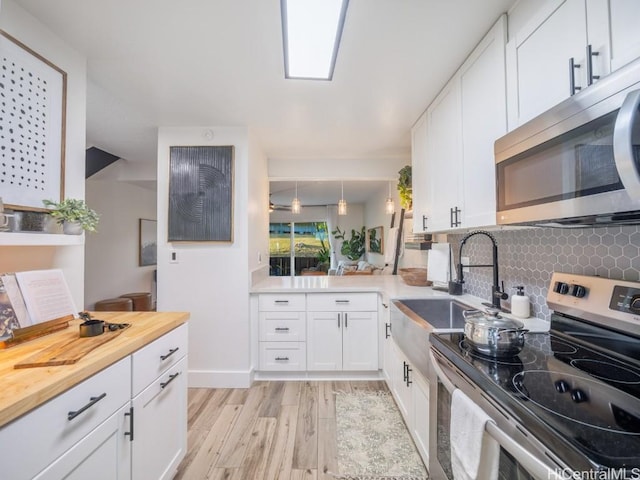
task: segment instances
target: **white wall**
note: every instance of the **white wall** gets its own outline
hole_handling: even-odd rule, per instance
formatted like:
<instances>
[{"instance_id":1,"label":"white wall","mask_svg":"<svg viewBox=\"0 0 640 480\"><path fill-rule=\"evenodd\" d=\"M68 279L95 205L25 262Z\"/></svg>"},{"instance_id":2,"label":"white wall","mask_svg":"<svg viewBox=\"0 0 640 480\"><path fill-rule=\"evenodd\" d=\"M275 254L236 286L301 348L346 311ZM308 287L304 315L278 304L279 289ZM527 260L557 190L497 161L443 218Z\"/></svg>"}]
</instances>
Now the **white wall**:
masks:
<instances>
[{"instance_id":1,"label":"white wall","mask_svg":"<svg viewBox=\"0 0 640 480\"><path fill-rule=\"evenodd\" d=\"M250 268L258 266L258 253L266 254L268 214L266 207L260 211L259 205L268 205L266 178L260 180L260 173L266 170L264 155L250 148L249 131L244 127L161 127L158 136L158 311L188 311L191 315L189 338L189 385L199 387L246 387L250 385L252 372L249 298ZM168 184L169 148L176 145L234 145L234 207L233 243L167 243ZM173 250L177 255L177 263L168 263ZM213 139L209 140L205 135L207 130L213 130ZM248 239L255 235L263 235L262 239ZM250 188L258 188L256 192L250 192Z\"/></svg>"},{"instance_id":2,"label":"white wall","mask_svg":"<svg viewBox=\"0 0 640 480\"><path fill-rule=\"evenodd\" d=\"M86 202L100 214L100 223L97 232L86 235L85 262L85 308L92 309L96 301L134 292L149 292L155 294L153 290L153 273L155 266L139 267L139 218L156 220L156 191L120 181L106 180L95 180L87 179Z\"/></svg>"},{"instance_id":3,"label":"white wall","mask_svg":"<svg viewBox=\"0 0 640 480\"><path fill-rule=\"evenodd\" d=\"M49 30L42 24L11 0L3 0L1 6L0 27L8 33L59 67L67 73L67 117L65 147L65 197L84 199L86 99L86 59ZM84 246L63 247L0 247L0 271L17 271L31 269L62 268L74 299L79 309L84 303Z\"/></svg>"}]
</instances>

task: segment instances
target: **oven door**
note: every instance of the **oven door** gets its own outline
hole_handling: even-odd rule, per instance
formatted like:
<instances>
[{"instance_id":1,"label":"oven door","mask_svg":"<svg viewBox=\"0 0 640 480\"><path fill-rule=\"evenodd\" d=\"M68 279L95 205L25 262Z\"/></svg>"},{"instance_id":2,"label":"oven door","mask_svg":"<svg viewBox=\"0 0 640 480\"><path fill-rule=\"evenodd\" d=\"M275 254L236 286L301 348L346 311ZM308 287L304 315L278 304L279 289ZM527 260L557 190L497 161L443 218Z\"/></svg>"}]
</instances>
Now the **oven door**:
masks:
<instances>
[{"instance_id":1,"label":"oven door","mask_svg":"<svg viewBox=\"0 0 640 480\"><path fill-rule=\"evenodd\" d=\"M430 353L435 377L431 383L431 394L435 401L430 413L435 416L436 431L435 442L431 443L434 447L430 453L430 479L436 480L453 479L451 468L450 437L451 397L454 390L459 388L485 411L496 422L487 424L486 431L500 446L498 479L503 480L548 480L566 478L562 476L569 470L558 463L551 462L552 455L529 433L495 405L461 372L454 366L438 351L432 348Z\"/></svg>"}]
</instances>

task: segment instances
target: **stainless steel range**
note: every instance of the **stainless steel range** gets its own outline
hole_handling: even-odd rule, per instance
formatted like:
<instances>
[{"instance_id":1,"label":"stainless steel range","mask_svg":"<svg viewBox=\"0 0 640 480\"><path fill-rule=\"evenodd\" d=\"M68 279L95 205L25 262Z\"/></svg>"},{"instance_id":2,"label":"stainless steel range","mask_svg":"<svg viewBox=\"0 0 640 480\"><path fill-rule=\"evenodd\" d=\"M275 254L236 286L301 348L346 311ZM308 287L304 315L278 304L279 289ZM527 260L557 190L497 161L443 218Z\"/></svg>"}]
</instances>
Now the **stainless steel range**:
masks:
<instances>
[{"instance_id":1,"label":"stainless steel range","mask_svg":"<svg viewBox=\"0 0 640 480\"><path fill-rule=\"evenodd\" d=\"M640 284L622 281L554 272L547 298L548 305L553 309L550 332L526 334L525 346L517 356L509 358L489 358L470 350L462 333L431 334L433 368L436 374L431 392L438 399L431 412L437 419L438 429L430 458L431 478L451 478L448 436L451 392L459 387L496 421L486 431L501 444L500 476L507 479L524 478L640 478Z\"/></svg>"}]
</instances>

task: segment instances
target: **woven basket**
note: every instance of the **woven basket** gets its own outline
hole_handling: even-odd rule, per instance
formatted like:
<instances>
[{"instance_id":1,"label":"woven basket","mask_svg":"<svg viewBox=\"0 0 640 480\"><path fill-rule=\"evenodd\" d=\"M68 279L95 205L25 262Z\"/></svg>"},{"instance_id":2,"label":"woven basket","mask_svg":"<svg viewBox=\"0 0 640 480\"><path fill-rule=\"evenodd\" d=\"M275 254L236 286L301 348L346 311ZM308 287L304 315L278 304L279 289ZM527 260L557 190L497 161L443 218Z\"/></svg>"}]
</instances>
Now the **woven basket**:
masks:
<instances>
[{"instance_id":1,"label":"woven basket","mask_svg":"<svg viewBox=\"0 0 640 480\"><path fill-rule=\"evenodd\" d=\"M412 286L430 286L433 282L427 281L427 268L399 268L398 272L406 284Z\"/></svg>"}]
</instances>

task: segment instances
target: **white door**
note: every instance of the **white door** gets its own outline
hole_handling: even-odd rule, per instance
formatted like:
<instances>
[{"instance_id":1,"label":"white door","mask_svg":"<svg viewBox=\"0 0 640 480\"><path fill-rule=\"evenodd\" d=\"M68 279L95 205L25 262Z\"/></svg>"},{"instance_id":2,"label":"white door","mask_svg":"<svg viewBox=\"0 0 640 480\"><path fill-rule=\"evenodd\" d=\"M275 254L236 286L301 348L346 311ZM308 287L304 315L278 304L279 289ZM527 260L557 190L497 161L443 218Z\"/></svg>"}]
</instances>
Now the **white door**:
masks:
<instances>
[{"instance_id":1,"label":"white door","mask_svg":"<svg viewBox=\"0 0 640 480\"><path fill-rule=\"evenodd\" d=\"M428 231L434 231L451 229L451 208L460 208L462 177L463 173L460 168L460 138L461 132L460 89L459 77L454 77L431 105L427 113L429 137L428 148L428 160L430 167L431 215L428 221Z\"/></svg>"},{"instance_id":2,"label":"white door","mask_svg":"<svg viewBox=\"0 0 640 480\"><path fill-rule=\"evenodd\" d=\"M571 95L570 86L569 62L572 57L575 64L581 67L574 69L576 87L586 87L586 71L585 59L587 46L585 0L564 0L549 2L538 12L544 18L536 18L513 36L508 45L508 79L510 116L509 121L510 130L522 124L559 103Z\"/></svg>"},{"instance_id":3,"label":"white door","mask_svg":"<svg viewBox=\"0 0 640 480\"><path fill-rule=\"evenodd\" d=\"M417 448L425 464L429 464L429 394L429 383L420 376L416 374L413 378L412 391L412 405L413 409L412 422L412 434Z\"/></svg>"},{"instance_id":4,"label":"white door","mask_svg":"<svg viewBox=\"0 0 640 480\"><path fill-rule=\"evenodd\" d=\"M461 70L460 75L462 109L463 187L464 204L461 208L463 221L461 226L465 228L496 225L495 163L494 156L494 141L505 134L507 117L506 107L505 57L506 19L504 15L496 24L474 51Z\"/></svg>"},{"instance_id":5,"label":"white door","mask_svg":"<svg viewBox=\"0 0 640 480\"><path fill-rule=\"evenodd\" d=\"M343 343L342 348L342 366L344 371L365 371L378 370L378 337L377 312L359 312L355 311L343 313L342 338Z\"/></svg>"},{"instance_id":6,"label":"white door","mask_svg":"<svg viewBox=\"0 0 640 480\"><path fill-rule=\"evenodd\" d=\"M307 369L327 371L342 369L342 326L344 314L339 312L308 312L307 317Z\"/></svg>"},{"instance_id":7,"label":"white door","mask_svg":"<svg viewBox=\"0 0 640 480\"><path fill-rule=\"evenodd\" d=\"M418 120L412 129L412 190L413 212L413 232L421 232L425 231L430 213L430 203L431 185L429 175L429 166L427 146L428 138L427 116L425 112ZM427 217L426 221L423 217Z\"/></svg>"},{"instance_id":8,"label":"white door","mask_svg":"<svg viewBox=\"0 0 640 480\"><path fill-rule=\"evenodd\" d=\"M106 420L34 478L34 480L84 480L88 479L97 480L131 480L131 442L124 432L130 432L130 419L125 414L130 412L130 406L128 403Z\"/></svg>"},{"instance_id":9,"label":"white door","mask_svg":"<svg viewBox=\"0 0 640 480\"><path fill-rule=\"evenodd\" d=\"M611 71L616 70L633 60L640 57L640 29L638 26L638 20L640 17L640 2L637 0L611 0L607 2L600 1L600 3L608 3L609 7L610 21L611 55ZM587 12L590 16L591 9ZM589 0L593 3L597 0Z\"/></svg>"},{"instance_id":10,"label":"white door","mask_svg":"<svg viewBox=\"0 0 640 480\"><path fill-rule=\"evenodd\" d=\"M132 400L134 415L134 439L132 443L132 480L141 480L150 479L167 480L172 478L180 462L186 453L187 413L187 361L186 357L169 369L153 383Z\"/></svg>"}]
</instances>

